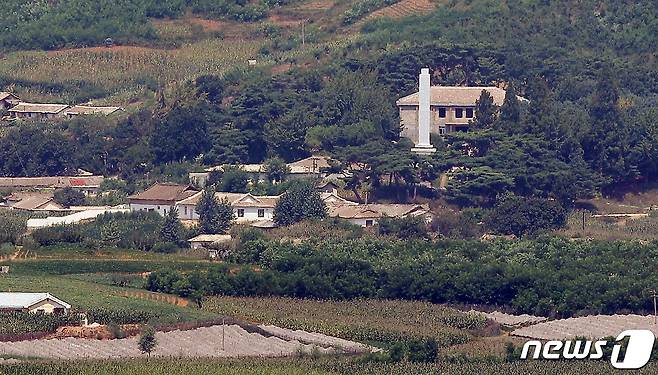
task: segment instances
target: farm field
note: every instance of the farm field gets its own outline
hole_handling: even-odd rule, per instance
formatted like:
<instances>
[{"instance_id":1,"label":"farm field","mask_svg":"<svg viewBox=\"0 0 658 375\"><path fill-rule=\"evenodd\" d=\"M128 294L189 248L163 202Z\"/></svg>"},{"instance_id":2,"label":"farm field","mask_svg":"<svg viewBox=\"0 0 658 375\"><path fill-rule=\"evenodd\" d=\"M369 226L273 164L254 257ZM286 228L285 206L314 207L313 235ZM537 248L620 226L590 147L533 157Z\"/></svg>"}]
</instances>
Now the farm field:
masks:
<instances>
[{"instance_id":1,"label":"farm field","mask_svg":"<svg viewBox=\"0 0 658 375\"><path fill-rule=\"evenodd\" d=\"M595 315L550 321L541 323L518 329L512 332L512 335L543 340L556 340L571 339L577 337L584 337L592 339L599 339L605 337L611 336L615 337L624 330L637 329L651 330L654 334L658 334L658 326L653 323L654 317L641 315L630 314L628 315Z\"/></svg>"},{"instance_id":2,"label":"farm field","mask_svg":"<svg viewBox=\"0 0 658 375\"><path fill-rule=\"evenodd\" d=\"M101 310L118 315L150 317L154 324L168 324L189 321L214 319L217 315L189 307L183 307L174 305L165 301L158 301L126 296L124 292L130 289L116 287L78 280L69 277L52 275L16 275L10 274L0 277L0 290L6 291L39 292L47 291L71 304L74 310L82 311L91 310Z\"/></svg>"},{"instance_id":3,"label":"farm field","mask_svg":"<svg viewBox=\"0 0 658 375\"><path fill-rule=\"evenodd\" d=\"M321 301L271 297L253 298L229 297L213 297L204 303L204 310L215 313L249 321L272 324L287 328L318 332L329 335L362 342L387 343L433 337L443 346L467 342L473 338L473 333L484 329L488 322L481 316L466 314L443 306L420 302L372 300L338 301Z\"/></svg>"},{"instance_id":4,"label":"farm field","mask_svg":"<svg viewBox=\"0 0 658 375\"><path fill-rule=\"evenodd\" d=\"M295 359L252 359L248 361L241 359L183 361L179 359L164 359L121 361L69 362L44 362L22 363L15 365L0 366L0 374L9 375L30 373L35 375L46 374L85 374L189 375L199 374L262 375L370 375L374 374L411 375L446 374L457 375L467 374L518 375L535 374L558 375L578 374L585 375L626 374L625 370L614 370L609 363L602 361L569 362L545 361L535 361L506 363L490 362L421 364L405 362L395 363L388 363L364 361L359 358L327 358L313 359L309 358ZM653 363L634 373L649 374L655 373L658 369Z\"/></svg>"},{"instance_id":5,"label":"farm field","mask_svg":"<svg viewBox=\"0 0 658 375\"><path fill-rule=\"evenodd\" d=\"M229 324L224 326L218 325L182 331L157 332L155 336L158 344L151 355L157 357L226 357L265 356L272 357L297 355L301 353L311 353L324 354L348 352L366 352L373 350L357 343L336 340L327 336L320 337L309 333L304 334L305 340L288 339L287 330L268 330L269 335L264 335L259 332L249 332L238 325ZM134 358L142 356L138 348L138 337L108 340L103 340L67 337L63 339L46 339L12 342L0 342L0 353L19 357L36 357L50 359L65 359L69 360L92 359Z\"/></svg>"},{"instance_id":6,"label":"farm field","mask_svg":"<svg viewBox=\"0 0 658 375\"><path fill-rule=\"evenodd\" d=\"M224 41L220 39L210 39L185 45L176 49L165 49L125 46L70 49L49 52L33 51L24 51L8 53L0 60L0 76L15 82L24 87L21 96L31 100L57 100L61 102L71 101L75 98L47 94L47 90L39 89L39 82L48 82L49 86L70 86L72 93L79 91L80 86L91 87L103 96L111 96L105 100L98 101L98 104L116 104L125 105L134 100L140 99L144 92L172 82L191 79L204 74L222 75L230 69L237 66L246 66L248 59L256 58L262 42L254 41Z\"/></svg>"}]
</instances>

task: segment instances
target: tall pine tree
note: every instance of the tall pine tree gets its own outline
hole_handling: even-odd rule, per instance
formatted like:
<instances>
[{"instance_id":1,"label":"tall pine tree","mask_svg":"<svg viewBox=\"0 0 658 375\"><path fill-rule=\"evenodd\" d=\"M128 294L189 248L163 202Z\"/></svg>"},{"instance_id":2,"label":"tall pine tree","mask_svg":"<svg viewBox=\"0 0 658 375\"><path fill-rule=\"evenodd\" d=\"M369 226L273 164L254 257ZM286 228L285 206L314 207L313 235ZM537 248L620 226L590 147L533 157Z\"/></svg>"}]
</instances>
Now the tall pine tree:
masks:
<instances>
[{"instance_id":1,"label":"tall pine tree","mask_svg":"<svg viewBox=\"0 0 658 375\"><path fill-rule=\"evenodd\" d=\"M235 218L231 204L226 200L218 201L215 197L215 190L211 187L207 187L203 192L199 201L196 206L196 210L199 216L199 224L201 233L206 234L218 234L225 233L231 226Z\"/></svg>"},{"instance_id":2,"label":"tall pine tree","mask_svg":"<svg viewBox=\"0 0 658 375\"><path fill-rule=\"evenodd\" d=\"M482 90L481 94L475 105L475 118L472 122L472 126L476 129L487 129L491 128L496 120L496 115L497 109L494 104L493 97L486 90Z\"/></svg>"}]
</instances>

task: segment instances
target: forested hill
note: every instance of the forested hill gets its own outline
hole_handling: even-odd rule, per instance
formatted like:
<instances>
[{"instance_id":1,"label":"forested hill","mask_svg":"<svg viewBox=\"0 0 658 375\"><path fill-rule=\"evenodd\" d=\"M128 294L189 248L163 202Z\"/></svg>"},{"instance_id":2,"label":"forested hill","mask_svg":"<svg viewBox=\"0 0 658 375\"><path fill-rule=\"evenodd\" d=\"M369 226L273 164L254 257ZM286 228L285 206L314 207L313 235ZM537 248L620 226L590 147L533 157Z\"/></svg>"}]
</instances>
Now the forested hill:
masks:
<instances>
[{"instance_id":1,"label":"forested hill","mask_svg":"<svg viewBox=\"0 0 658 375\"><path fill-rule=\"evenodd\" d=\"M291 161L317 152L330 154L344 162L366 162L372 169L356 175L347 188L377 190L381 175L390 175L403 189L451 170L447 197L463 205L491 205L501 193L557 198L566 203L620 182L654 181L658 173L658 63L658 9L653 2L595 1L438 1L433 12L399 19L367 18L368 14L393 2L387 0L244 2L192 0L93 1L72 0L25 2L9 0L0 16L0 24L6 32L0 35L0 48L6 51L0 64L0 88L15 90L24 99L78 102L89 100L127 106L130 114L115 120L79 119L57 125L13 127L0 140L0 173L4 175L56 174L80 168L137 181L147 173L183 180L186 171L206 165L237 162L260 162L276 156ZM409 154L409 143L397 139L399 120L394 100L415 90L418 71L423 65L432 68L434 84L506 85L530 100L529 104L508 102L499 118L475 124L475 131L435 140L440 152L428 160ZM109 35L120 47L56 50L65 47L102 46ZM46 154L32 151L40 141L42 150L76 150L50 153L48 164L39 162ZM300 19L308 19L302 44ZM49 52L26 52L22 49L57 49ZM247 67L246 59L257 59L257 66Z\"/></svg>"}]
</instances>

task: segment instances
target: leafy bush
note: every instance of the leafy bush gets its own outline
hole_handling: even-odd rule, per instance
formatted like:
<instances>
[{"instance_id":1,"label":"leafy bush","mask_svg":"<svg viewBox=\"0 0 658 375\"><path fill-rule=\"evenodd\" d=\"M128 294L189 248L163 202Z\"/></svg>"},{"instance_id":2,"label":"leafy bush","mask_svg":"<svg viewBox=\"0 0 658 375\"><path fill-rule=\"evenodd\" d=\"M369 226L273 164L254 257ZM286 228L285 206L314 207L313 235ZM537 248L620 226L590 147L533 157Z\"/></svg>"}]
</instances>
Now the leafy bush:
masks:
<instances>
[{"instance_id":1,"label":"leafy bush","mask_svg":"<svg viewBox=\"0 0 658 375\"><path fill-rule=\"evenodd\" d=\"M547 231L564 227L567 219L568 213L559 202L553 200L549 200L538 198L530 198L508 195L499 200L486 219L487 227L499 234L513 234L517 236L532 235L542 231Z\"/></svg>"},{"instance_id":2,"label":"leafy bush","mask_svg":"<svg viewBox=\"0 0 658 375\"><path fill-rule=\"evenodd\" d=\"M402 239L410 239L427 238L428 234L427 226L422 217L412 217L398 218L384 217L378 221L378 229L380 234L387 235L394 235Z\"/></svg>"},{"instance_id":3,"label":"leafy bush","mask_svg":"<svg viewBox=\"0 0 658 375\"><path fill-rule=\"evenodd\" d=\"M30 234L39 246L47 246L62 243L82 243L83 237L79 227L72 225L57 225L59 226L46 227L37 229Z\"/></svg>"}]
</instances>

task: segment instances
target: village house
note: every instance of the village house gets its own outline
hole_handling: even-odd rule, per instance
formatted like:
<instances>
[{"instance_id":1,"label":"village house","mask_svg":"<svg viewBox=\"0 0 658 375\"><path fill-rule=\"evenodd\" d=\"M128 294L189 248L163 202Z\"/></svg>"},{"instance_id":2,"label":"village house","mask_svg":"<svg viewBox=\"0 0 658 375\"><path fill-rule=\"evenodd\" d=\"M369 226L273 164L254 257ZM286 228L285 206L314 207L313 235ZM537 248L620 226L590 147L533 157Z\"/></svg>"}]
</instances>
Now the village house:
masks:
<instances>
[{"instance_id":1,"label":"village house","mask_svg":"<svg viewBox=\"0 0 658 375\"><path fill-rule=\"evenodd\" d=\"M350 223L364 227L370 227L376 225L381 218L386 217L396 218L417 217L422 217L427 224L431 221L432 215L428 208L422 205L416 204L369 204L365 205L343 204L327 204L328 212L329 216L343 219L349 221Z\"/></svg>"},{"instance_id":2,"label":"village house","mask_svg":"<svg viewBox=\"0 0 658 375\"><path fill-rule=\"evenodd\" d=\"M310 156L310 157L294 162L287 164L289 171L285 177L286 179L307 178L323 178L327 176L326 172L330 167L330 158L323 156ZM265 164L243 164L237 166L248 175L249 180L253 182L257 181L261 182L267 180L267 173ZM207 183L209 177L212 172L222 172L225 166L216 166L205 169L204 172L193 172L189 174L190 183L195 186L204 187Z\"/></svg>"},{"instance_id":3,"label":"village house","mask_svg":"<svg viewBox=\"0 0 658 375\"><path fill-rule=\"evenodd\" d=\"M98 194L101 184L104 180L104 176L95 176L62 176L40 177L0 177L0 189L7 190L51 190L69 187L79 191L88 196L94 196Z\"/></svg>"},{"instance_id":4,"label":"village house","mask_svg":"<svg viewBox=\"0 0 658 375\"><path fill-rule=\"evenodd\" d=\"M69 105L63 104L47 104L35 103L19 102L17 105L8 110L8 111L13 118L19 119L42 120L57 118L62 116L65 109L69 108Z\"/></svg>"},{"instance_id":5,"label":"village house","mask_svg":"<svg viewBox=\"0 0 658 375\"><path fill-rule=\"evenodd\" d=\"M20 102L19 98L15 95L11 93L7 92L0 92L0 111L8 110L16 105Z\"/></svg>"},{"instance_id":6,"label":"village house","mask_svg":"<svg viewBox=\"0 0 658 375\"><path fill-rule=\"evenodd\" d=\"M15 192L6 198L4 203L2 205L11 209L30 211L60 211L65 209L65 207L55 201L52 192Z\"/></svg>"},{"instance_id":7,"label":"village house","mask_svg":"<svg viewBox=\"0 0 658 375\"><path fill-rule=\"evenodd\" d=\"M81 115L103 115L107 116L124 110L120 107L104 106L77 105L67 109L64 113L64 115L70 118Z\"/></svg>"},{"instance_id":8,"label":"village house","mask_svg":"<svg viewBox=\"0 0 658 375\"><path fill-rule=\"evenodd\" d=\"M40 313L60 315L66 315L70 313L71 305L56 297L48 293L24 293L0 292L0 312L21 312Z\"/></svg>"},{"instance_id":9,"label":"village house","mask_svg":"<svg viewBox=\"0 0 658 375\"><path fill-rule=\"evenodd\" d=\"M145 191L132 195L128 197L129 205L131 211L154 211L159 213L160 215L165 216L169 210L176 206L177 202L182 201L200 192L189 185L185 185L168 183L156 183Z\"/></svg>"},{"instance_id":10,"label":"village house","mask_svg":"<svg viewBox=\"0 0 658 375\"><path fill-rule=\"evenodd\" d=\"M237 223L243 222L272 221L274 209L279 196L257 196L247 193L237 193L215 192L215 198L219 201L226 199L232 206ZM199 216L196 210L196 206L201 198L202 192L196 194L178 202L177 207L181 220L198 220Z\"/></svg>"},{"instance_id":11,"label":"village house","mask_svg":"<svg viewBox=\"0 0 658 375\"><path fill-rule=\"evenodd\" d=\"M425 148L427 152L433 152L429 139L430 133L443 135L459 131L467 131L470 123L475 117L475 104L484 90L492 96L494 105L502 106L506 93L504 89L492 86L467 87L453 86L431 86L429 69L423 68L419 77L419 91L410 95L401 98L396 101L399 111L402 127L401 136L411 139L420 151ZM528 100L518 96L519 100L526 101Z\"/></svg>"}]
</instances>

